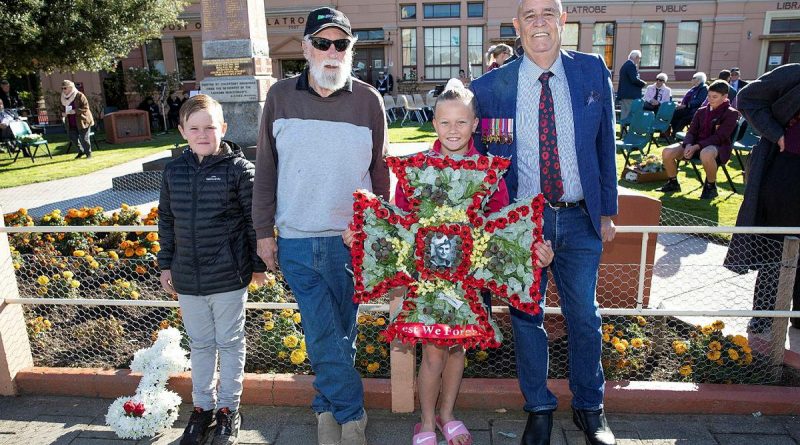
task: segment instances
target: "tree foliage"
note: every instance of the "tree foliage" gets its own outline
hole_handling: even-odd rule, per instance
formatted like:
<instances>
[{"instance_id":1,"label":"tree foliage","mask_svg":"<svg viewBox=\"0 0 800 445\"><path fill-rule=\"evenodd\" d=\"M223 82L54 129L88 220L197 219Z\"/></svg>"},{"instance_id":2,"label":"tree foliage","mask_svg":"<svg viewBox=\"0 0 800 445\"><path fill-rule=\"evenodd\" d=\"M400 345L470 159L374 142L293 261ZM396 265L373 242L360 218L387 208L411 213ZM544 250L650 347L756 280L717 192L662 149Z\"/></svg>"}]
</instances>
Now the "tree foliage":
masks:
<instances>
[{"instance_id":1,"label":"tree foliage","mask_svg":"<svg viewBox=\"0 0 800 445\"><path fill-rule=\"evenodd\" d=\"M3 25L3 31L0 35L0 70L14 74L58 70L68 71L112 69L115 61L125 57L130 51L148 39L160 36L164 26L179 22L178 15L191 1L185 0L6 0L0 10L0 21Z\"/></svg>"}]
</instances>

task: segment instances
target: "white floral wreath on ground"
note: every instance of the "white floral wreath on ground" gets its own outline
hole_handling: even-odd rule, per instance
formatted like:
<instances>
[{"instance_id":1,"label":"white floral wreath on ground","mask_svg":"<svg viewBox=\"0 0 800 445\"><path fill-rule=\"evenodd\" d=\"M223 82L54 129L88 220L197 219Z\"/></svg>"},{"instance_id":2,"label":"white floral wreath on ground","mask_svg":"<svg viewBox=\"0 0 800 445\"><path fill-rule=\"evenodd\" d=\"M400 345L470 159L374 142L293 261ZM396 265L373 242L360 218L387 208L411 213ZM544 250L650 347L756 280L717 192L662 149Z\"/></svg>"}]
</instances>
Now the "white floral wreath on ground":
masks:
<instances>
[{"instance_id":1,"label":"white floral wreath on ground","mask_svg":"<svg viewBox=\"0 0 800 445\"><path fill-rule=\"evenodd\" d=\"M154 436L173 425L178 416L178 409L182 399L178 394L165 388L170 374L189 369L190 363L186 356L188 352L181 347L181 332L174 328L159 330L157 339L151 347L137 351L131 364L131 370L142 374L142 378L137 388L136 394L130 397L120 397L110 405L105 421L121 439L137 439Z\"/></svg>"}]
</instances>

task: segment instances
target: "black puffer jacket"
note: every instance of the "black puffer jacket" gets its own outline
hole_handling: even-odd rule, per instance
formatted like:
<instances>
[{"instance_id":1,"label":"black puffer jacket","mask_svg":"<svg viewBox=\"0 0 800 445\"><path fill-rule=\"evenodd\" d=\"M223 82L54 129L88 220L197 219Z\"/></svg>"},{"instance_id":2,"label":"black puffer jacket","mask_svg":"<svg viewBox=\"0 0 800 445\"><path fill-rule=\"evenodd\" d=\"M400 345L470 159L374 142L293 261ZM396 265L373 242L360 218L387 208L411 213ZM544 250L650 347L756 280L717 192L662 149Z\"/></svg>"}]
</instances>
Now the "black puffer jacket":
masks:
<instances>
[{"instance_id":1,"label":"black puffer jacket","mask_svg":"<svg viewBox=\"0 0 800 445\"><path fill-rule=\"evenodd\" d=\"M221 154L206 157L199 163L197 157L187 148L179 158L168 163L164 171L159 206L159 234L161 249L157 256L160 270L171 270L173 285L178 293L192 295L207 295L240 289L249 284L253 272L264 272L266 267L256 254L256 238L252 223L251 210L254 165L244 158L241 150L235 143L223 141Z\"/></svg>"}]
</instances>

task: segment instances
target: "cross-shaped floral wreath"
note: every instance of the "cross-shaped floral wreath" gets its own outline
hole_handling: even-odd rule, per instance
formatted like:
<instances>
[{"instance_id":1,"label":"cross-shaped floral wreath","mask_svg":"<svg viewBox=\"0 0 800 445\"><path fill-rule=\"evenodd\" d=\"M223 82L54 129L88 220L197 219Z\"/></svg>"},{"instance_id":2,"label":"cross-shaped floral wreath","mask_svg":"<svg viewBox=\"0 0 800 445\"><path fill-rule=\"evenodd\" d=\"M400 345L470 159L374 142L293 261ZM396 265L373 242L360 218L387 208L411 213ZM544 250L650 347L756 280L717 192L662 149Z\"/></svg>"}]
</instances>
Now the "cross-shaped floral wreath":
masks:
<instances>
[{"instance_id":1,"label":"cross-shaped floral wreath","mask_svg":"<svg viewBox=\"0 0 800 445\"><path fill-rule=\"evenodd\" d=\"M542 240L541 228L543 199L540 195L525 203L517 202L487 216L484 208L490 196L497 190L499 179L510 164L509 159L489 156L454 157L438 155L431 152L404 158L387 158L388 165L395 174L412 209L408 214L366 191L355 191L353 229L355 240L351 248L355 283L354 302L361 303L384 296L392 288L407 286L407 291L401 309L384 333L388 342L397 337L407 343L421 342L449 346L460 344L466 347L498 347L503 338L480 301L480 290L487 289L498 299L529 314L539 314L541 270L534 266L537 260L534 245Z\"/></svg>"}]
</instances>

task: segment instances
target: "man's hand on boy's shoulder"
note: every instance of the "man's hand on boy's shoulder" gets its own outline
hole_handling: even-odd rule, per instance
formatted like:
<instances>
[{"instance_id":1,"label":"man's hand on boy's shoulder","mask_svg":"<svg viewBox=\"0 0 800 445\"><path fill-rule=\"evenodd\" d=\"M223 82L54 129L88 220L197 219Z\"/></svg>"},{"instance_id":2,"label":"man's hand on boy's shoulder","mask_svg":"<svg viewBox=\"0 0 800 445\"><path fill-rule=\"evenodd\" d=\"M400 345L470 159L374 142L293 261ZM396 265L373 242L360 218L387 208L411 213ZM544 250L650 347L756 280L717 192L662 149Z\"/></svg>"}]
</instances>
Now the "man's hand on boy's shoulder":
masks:
<instances>
[{"instance_id":1,"label":"man's hand on boy's shoulder","mask_svg":"<svg viewBox=\"0 0 800 445\"><path fill-rule=\"evenodd\" d=\"M257 240L257 254L265 264L270 271L277 272L277 255L278 249L276 241L273 237L265 237Z\"/></svg>"},{"instance_id":2,"label":"man's hand on boy's shoulder","mask_svg":"<svg viewBox=\"0 0 800 445\"><path fill-rule=\"evenodd\" d=\"M175 295L177 293L174 288L172 284L171 270L163 270L160 275L160 282L164 290L171 295Z\"/></svg>"}]
</instances>

